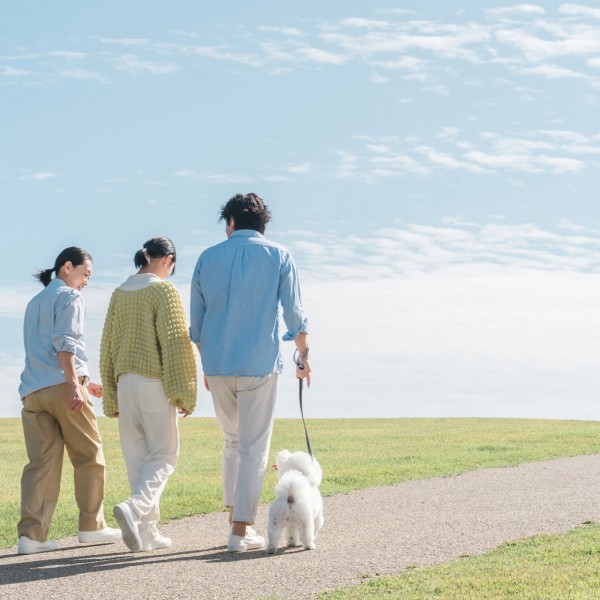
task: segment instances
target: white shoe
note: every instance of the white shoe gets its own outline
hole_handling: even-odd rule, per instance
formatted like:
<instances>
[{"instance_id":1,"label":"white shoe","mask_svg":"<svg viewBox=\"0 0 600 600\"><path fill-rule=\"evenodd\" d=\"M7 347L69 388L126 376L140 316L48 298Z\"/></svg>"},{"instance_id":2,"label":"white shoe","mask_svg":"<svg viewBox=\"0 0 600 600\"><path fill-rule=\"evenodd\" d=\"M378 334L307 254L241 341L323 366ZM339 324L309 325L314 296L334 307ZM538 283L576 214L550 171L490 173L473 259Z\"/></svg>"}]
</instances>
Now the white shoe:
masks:
<instances>
[{"instance_id":1,"label":"white shoe","mask_svg":"<svg viewBox=\"0 0 600 600\"><path fill-rule=\"evenodd\" d=\"M170 547L172 543L171 539L159 533L156 525L154 525L144 530L140 527L141 549L143 551L150 551Z\"/></svg>"},{"instance_id":2,"label":"white shoe","mask_svg":"<svg viewBox=\"0 0 600 600\"><path fill-rule=\"evenodd\" d=\"M122 537L123 541L132 552L137 552L141 550L141 545L142 545L138 527L137 519L127 502L122 502L114 507L113 513L118 523L122 533Z\"/></svg>"},{"instance_id":3,"label":"white shoe","mask_svg":"<svg viewBox=\"0 0 600 600\"><path fill-rule=\"evenodd\" d=\"M260 549L264 547L265 541L263 537L257 534L253 528L247 526L246 535L244 536L240 536L231 534L228 541L227 549L231 552L237 552L256 549Z\"/></svg>"},{"instance_id":4,"label":"white shoe","mask_svg":"<svg viewBox=\"0 0 600 600\"><path fill-rule=\"evenodd\" d=\"M18 554L29 554L45 552L57 550L58 546L57 542L53 541L40 542L29 538L25 536L21 536L19 539L18 548Z\"/></svg>"},{"instance_id":5,"label":"white shoe","mask_svg":"<svg viewBox=\"0 0 600 600\"><path fill-rule=\"evenodd\" d=\"M94 531L80 531L78 535L78 541L82 544L94 544L113 543L122 540L122 533L120 529L107 527L102 529Z\"/></svg>"}]
</instances>

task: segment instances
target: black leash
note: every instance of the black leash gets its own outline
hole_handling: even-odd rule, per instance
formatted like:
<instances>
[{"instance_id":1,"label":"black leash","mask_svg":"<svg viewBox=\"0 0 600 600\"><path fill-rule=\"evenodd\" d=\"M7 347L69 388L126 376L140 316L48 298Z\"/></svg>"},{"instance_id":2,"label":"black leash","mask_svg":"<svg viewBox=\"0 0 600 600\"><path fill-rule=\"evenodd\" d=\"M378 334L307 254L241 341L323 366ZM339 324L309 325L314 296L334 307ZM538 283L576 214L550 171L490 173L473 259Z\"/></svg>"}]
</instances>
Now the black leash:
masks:
<instances>
[{"instance_id":1,"label":"black leash","mask_svg":"<svg viewBox=\"0 0 600 600\"><path fill-rule=\"evenodd\" d=\"M309 436L303 412L303 379L298 377L299 383L299 401L301 414L304 428L305 434L306 443L309 455L313 457ZM296 363L299 369L303 371L305 362L308 356L309 349L307 345L305 350L300 357L299 361ZM296 356L297 349L293 356L295 361Z\"/></svg>"}]
</instances>

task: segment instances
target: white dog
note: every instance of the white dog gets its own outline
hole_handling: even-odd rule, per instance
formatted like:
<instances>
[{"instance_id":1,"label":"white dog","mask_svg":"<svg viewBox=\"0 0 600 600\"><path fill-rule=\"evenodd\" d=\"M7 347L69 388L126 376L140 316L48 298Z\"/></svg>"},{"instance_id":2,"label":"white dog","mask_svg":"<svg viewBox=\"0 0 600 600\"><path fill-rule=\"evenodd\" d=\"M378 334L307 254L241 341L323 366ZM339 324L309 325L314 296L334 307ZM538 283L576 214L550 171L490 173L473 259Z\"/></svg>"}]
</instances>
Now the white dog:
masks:
<instances>
[{"instance_id":1,"label":"white dog","mask_svg":"<svg viewBox=\"0 0 600 600\"><path fill-rule=\"evenodd\" d=\"M296 546L303 545L305 549L316 549L314 541L316 534L323 525L323 501L318 488L322 479L322 470L318 462L308 454L300 451L292 453L285 449L277 454L275 461L278 481L275 490L276 497L269 510L268 538L267 553L272 554L276 552L281 534L285 529L288 540L288 546Z\"/></svg>"}]
</instances>

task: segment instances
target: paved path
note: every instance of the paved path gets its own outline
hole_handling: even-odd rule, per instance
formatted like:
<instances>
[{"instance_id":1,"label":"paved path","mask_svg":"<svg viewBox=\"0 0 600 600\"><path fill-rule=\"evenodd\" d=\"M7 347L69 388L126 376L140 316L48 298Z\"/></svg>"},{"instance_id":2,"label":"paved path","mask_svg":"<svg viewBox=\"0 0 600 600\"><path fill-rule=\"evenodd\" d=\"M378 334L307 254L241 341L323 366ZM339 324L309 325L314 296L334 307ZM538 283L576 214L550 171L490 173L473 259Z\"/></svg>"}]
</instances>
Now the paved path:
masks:
<instances>
[{"instance_id":1,"label":"paved path","mask_svg":"<svg viewBox=\"0 0 600 600\"><path fill-rule=\"evenodd\" d=\"M358 584L364 575L398 574L408 566L442 563L464 555L482 553L506 541L542 533L565 532L586 521L600 521L600 454L528 464L513 468L483 470L453 477L416 481L325 498L325 525L318 537L316 551L288 549L272 557L259 550L240 554L228 554L224 546L228 530L223 513L182 519L161 527L175 541L171 549L132 554L122 545L79 546L73 537L60 542L60 551L19 557L14 549L0 550L0 599L49 599L60 597L84 599L252 599L275 597L283 599L314 598L318 592ZM257 521L257 530L266 531L267 507L261 507Z\"/></svg>"}]
</instances>

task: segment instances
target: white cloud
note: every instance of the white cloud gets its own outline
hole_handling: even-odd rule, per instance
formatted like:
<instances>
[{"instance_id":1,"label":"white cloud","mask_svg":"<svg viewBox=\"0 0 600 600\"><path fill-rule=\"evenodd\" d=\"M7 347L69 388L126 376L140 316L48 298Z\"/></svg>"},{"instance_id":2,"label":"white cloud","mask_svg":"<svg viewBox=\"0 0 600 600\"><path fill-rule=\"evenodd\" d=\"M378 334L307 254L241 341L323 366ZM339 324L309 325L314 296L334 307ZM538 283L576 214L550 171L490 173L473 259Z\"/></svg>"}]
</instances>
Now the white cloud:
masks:
<instances>
[{"instance_id":1,"label":"white cloud","mask_svg":"<svg viewBox=\"0 0 600 600\"><path fill-rule=\"evenodd\" d=\"M75 69L71 69L63 70L58 71L58 75L63 78L81 80L87 80L96 81L104 84L108 84L112 83L109 79L98 73L80 68Z\"/></svg>"},{"instance_id":2,"label":"white cloud","mask_svg":"<svg viewBox=\"0 0 600 600\"><path fill-rule=\"evenodd\" d=\"M499 18L514 15L542 15L546 13L545 9L538 5L528 4L519 4L510 6L493 8L484 10L485 14L493 18Z\"/></svg>"},{"instance_id":3,"label":"white cloud","mask_svg":"<svg viewBox=\"0 0 600 600\"><path fill-rule=\"evenodd\" d=\"M304 162L306 163L302 163L294 165L290 165L282 168L283 170L290 173L299 174L308 174L313 171L313 167L310 163Z\"/></svg>"},{"instance_id":4,"label":"white cloud","mask_svg":"<svg viewBox=\"0 0 600 600\"><path fill-rule=\"evenodd\" d=\"M98 39L103 43L116 45L128 47L141 46L146 46L150 43L148 39L138 38L108 38L102 37Z\"/></svg>"},{"instance_id":5,"label":"white cloud","mask_svg":"<svg viewBox=\"0 0 600 600\"><path fill-rule=\"evenodd\" d=\"M600 19L600 9L590 7L581 5L569 4L562 4L559 8L559 12L565 14L589 17L596 19Z\"/></svg>"},{"instance_id":6,"label":"white cloud","mask_svg":"<svg viewBox=\"0 0 600 600\"><path fill-rule=\"evenodd\" d=\"M305 33L297 28L277 26L260 26L257 30L267 32L279 33L287 37L301 37L305 35Z\"/></svg>"},{"instance_id":7,"label":"white cloud","mask_svg":"<svg viewBox=\"0 0 600 600\"><path fill-rule=\"evenodd\" d=\"M166 63L162 63L139 58L138 56L129 54L120 56L116 61L114 65L116 69L126 71L130 73L148 72L155 75L163 75L172 73L180 69L177 65L171 62Z\"/></svg>"},{"instance_id":8,"label":"white cloud","mask_svg":"<svg viewBox=\"0 0 600 600\"><path fill-rule=\"evenodd\" d=\"M372 75L371 80L373 83L381 85L382 84L386 84L390 82L390 79L381 75L377 73L376 73Z\"/></svg>"},{"instance_id":9,"label":"white cloud","mask_svg":"<svg viewBox=\"0 0 600 600\"><path fill-rule=\"evenodd\" d=\"M59 176L55 173L47 171L42 171L20 176L19 179L23 181L32 180L41 182L46 181L50 179L58 177Z\"/></svg>"},{"instance_id":10,"label":"white cloud","mask_svg":"<svg viewBox=\"0 0 600 600\"><path fill-rule=\"evenodd\" d=\"M304 59L320 63L335 65L341 65L348 61L348 57L339 53L335 53L312 47L303 47L296 50L297 55Z\"/></svg>"},{"instance_id":11,"label":"white cloud","mask_svg":"<svg viewBox=\"0 0 600 600\"><path fill-rule=\"evenodd\" d=\"M9 77L21 77L26 76L29 74L27 71L8 66L3 66L3 70L2 74Z\"/></svg>"}]
</instances>

